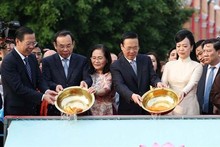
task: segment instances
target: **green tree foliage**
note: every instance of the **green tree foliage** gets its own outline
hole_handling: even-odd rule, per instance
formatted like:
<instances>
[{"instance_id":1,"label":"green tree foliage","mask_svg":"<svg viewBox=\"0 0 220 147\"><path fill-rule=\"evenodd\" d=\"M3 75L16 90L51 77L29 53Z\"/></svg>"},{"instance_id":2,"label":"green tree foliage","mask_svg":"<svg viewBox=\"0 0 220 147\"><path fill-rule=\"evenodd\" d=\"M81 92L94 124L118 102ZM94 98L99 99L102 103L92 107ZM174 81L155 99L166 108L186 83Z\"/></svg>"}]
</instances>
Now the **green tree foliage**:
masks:
<instances>
[{"instance_id":1,"label":"green tree foliage","mask_svg":"<svg viewBox=\"0 0 220 147\"><path fill-rule=\"evenodd\" d=\"M119 45L121 34L127 31L134 31L138 33L141 47L140 52L145 53L149 51L156 51L162 59L164 58L166 53L174 44L173 38L177 31L182 28L182 24L191 16L192 10L182 8L181 5L180 0L125 0L121 1L105 0L25 0L19 1L15 0L1 0L0 5L0 20L8 21L13 20L19 20L23 26L24 25L32 27L36 33L38 42L42 45L52 47L52 38L55 33L56 32L62 29L67 29L72 31L77 41L76 52L86 55L91 46L98 43L104 43L112 52L119 53L120 51Z\"/></svg>"}]
</instances>

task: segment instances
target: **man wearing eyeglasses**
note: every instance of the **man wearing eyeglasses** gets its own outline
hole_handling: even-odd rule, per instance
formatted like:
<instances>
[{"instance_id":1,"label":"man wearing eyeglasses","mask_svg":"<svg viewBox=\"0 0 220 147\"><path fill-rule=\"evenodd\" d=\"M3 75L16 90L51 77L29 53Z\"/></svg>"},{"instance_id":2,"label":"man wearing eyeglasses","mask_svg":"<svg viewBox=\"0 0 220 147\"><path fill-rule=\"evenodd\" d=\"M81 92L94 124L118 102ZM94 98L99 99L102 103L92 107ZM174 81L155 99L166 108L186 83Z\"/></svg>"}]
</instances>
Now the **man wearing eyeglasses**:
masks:
<instances>
[{"instance_id":1,"label":"man wearing eyeglasses","mask_svg":"<svg viewBox=\"0 0 220 147\"><path fill-rule=\"evenodd\" d=\"M138 54L139 48L139 43L138 36L136 33L132 32L127 32L122 35L122 39L120 45L123 54L118 60L113 63L112 64L110 69L112 74L113 83L115 87L116 91L119 95L119 101L118 114L121 115L139 115L146 114L146 113L141 107L141 105L142 101L141 96L150 89L150 85L154 86L155 87L166 87L166 85L162 83L161 82L161 81L155 72L150 58L148 56L144 55Z\"/></svg>"},{"instance_id":2,"label":"man wearing eyeglasses","mask_svg":"<svg viewBox=\"0 0 220 147\"><path fill-rule=\"evenodd\" d=\"M4 93L4 111L5 115L39 115L39 111L38 111L37 107L41 102L42 100L46 100L49 104L54 104L55 98L57 92L50 90L46 83L43 79L35 55L31 54L32 51L37 44L35 34L31 28L25 27L20 27L15 34L15 46L13 50L5 57L2 63L1 69L2 77L2 81Z\"/></svg>"},{"instance_id":3,"label":"man wearing eyeglasses","mask_svg":"<svg viewBox=\"0 0 220 147\"><path fill-rule=\"evenodd\" d=\"M57 53L48 57L42 59L42 68L43 76L48 83L50 89L55 90L58 92L63 90L65 88L72 86L90 87L92 83L92 80L88 72L88 62L87 58L81 55L74 53L73 52L75 45L75 40L71 32L67 30L64 30L57 32L54 37L53 43L55 50L56 48ZM60 113L54 106L50 105L48 105L48 111L47 115L60 115Z\"/></svg>"}]
</instances>

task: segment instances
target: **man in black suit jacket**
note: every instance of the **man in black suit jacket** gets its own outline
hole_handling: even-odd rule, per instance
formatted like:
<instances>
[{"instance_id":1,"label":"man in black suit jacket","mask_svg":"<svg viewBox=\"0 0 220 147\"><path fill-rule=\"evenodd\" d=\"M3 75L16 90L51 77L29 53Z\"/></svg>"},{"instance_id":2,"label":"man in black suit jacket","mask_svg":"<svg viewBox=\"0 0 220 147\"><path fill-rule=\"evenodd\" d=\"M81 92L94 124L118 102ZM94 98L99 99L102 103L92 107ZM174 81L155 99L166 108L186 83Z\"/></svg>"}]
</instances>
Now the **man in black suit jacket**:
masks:
<instances>
[{"instance_id":1,"label":"man in black suit jacket","mask_svg":"<svg viewBox=\"0 0 220 147\"><path fill-rule=\"evenodd\" d=\"M207 81L211 68L211 67L215 67L214 71L214 75L213 82L217 74L219 74L220 72L219 67L220 69L220 59L219 55L220 53L220 49L219 42L217 45L218 40L214 38L209 39L205 40L202 46L203 50L204 62L205 64L203 68L203 72L199 82L198 84L197 95L200 107L201 114L213 114L213 105L210 100L211 100L209 96L208 106L208 110L205 110L204 103L204 97L206 86Z\"/></svg>"},{"instance_id":2,"label":"man in black suit jacket","mask_svg":"<svg viewBox=\"0 0 220 147\"><path fill-rule=\"evenodd\" d=\"M220 75L219 73L216 77L214 83L213 81L213 86L210 93L210 100L215 107L216 109L213 110L214 115L215 114L218 114L219 116L220 112Z\"/></svg>"},{"instance_id":3,"label":"man in black suit jacket","mask_svg":"<svg viewBox=\"0 0 220 147\"><path fill-rule=\"evenodd\" d=\"M160 87L164 87L165 85L161 83L160 79L159 78L153 69L152 63L150 58L148 56L144 55L138 54L139 46L138 36L136 33L130 32L126 32L128 33L123 34L122 39L120 46L123 53L123 55L116 61L111 65L111 70L113 81L114 86L120 97L119 98L120 104L119 102L118 113L120 115L137 115L146 114L146 112L140 107L141 103L141 96L150 89L150 85ZM132 61L136 62L134 64L134 70L132 67L133 65L130 64L131 60Z\"/></svg>"},{"instance_id":4,"label":"man in black suit jacket","mask_svg":"<svg viewBox=\"0 0 220 147\"><path fill-rule=\"evenodd\" d=\"M55 90L58 92L69 86L79 86L89 88L87 87L92 85L92 80L88 72L88 62L87 58L81 55L73 53L73 50L75 45L75 41L73 36L71 32L66 30L63 30L56 33L54 39L54 48L56 49L57 53L53 55L43 59L42 64L42 70L44 79L46 80L49 85L50 89ZM53 106L49 105L48 108L48 115L60 115L60 112ZM63 60L67 59L67 61L68 73L65 73L65 63Z\"/></svg>"},{"instance_id":5,"label":"man in black suit jacket","mask_svg":"<svg viewBox=\"0 0 220 147\"><path fill-rule=\"evenodd\" d=\"M49 88L43 79L39 67L36 57L31 53L37 43L36 41L34 32L30 28L26 27L21 27L16 31L15 38L16 47L5 57L3 61L1 66L2 80L4 96L4 111L5 115L39 115L38 109L36 109L40 104L42 100L46 100L49 104L54 104L55 96L57 92L47 89ZM24 61L24 59L28 59L28 63ZM29 65L29 69L27 71L26 66Z\"/></svg>"}]
</instances>

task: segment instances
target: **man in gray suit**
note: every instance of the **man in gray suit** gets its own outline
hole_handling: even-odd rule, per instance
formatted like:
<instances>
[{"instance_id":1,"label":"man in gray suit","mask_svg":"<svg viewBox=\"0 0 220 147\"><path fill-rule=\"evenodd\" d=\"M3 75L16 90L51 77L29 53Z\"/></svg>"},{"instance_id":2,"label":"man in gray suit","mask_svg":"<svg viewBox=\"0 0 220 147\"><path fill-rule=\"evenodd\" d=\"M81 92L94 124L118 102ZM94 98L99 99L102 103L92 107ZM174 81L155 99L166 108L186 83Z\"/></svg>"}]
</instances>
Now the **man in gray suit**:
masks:
<instances>
[{"instance_id":1,"label":"man in gray suit","mask_svg":"<svg viewBox=\"0 0 220 147\"><path fill-rule=\"evenodd\" d=\"M73 53L73 51L75 44L75 40L71 32L66 30L58 31L55 35L53 44L55 49L56 49L57 53L51 56L47 57L42 60L42 70L44 79L46 80L50 88L50 89L55 90L58 92L63 90L65 88L71 86L77 86L86 87L91 86L92 82L92 80L88 72L88 62L87 58L81 55ZM48 115L60 115L60 113L54 106L50 105L48 107Z\"/></svg>"},{"instance_id":2,"label":"man in gray suit","mask_svg":"<svg viewBox=\"0 0 220 147\"><path fill-rule=\"evenodd\" d=\"M136 33L132 32L128 32L123 34L122 39L120 45L123 55L111 65L111 71L114 85L116 90L120 97L119 96L119 101L118 114L121 115L137 115L146 114L146 112L140 107L141 103L141 96L150 89L150 85L154 86L155 87L164 87L167 85L162 84L161 81L153 69L153 66L151 60L148 56L144 55L138 54L139 48L139 43L138 36Z\"/></svg>"}]
</instances>

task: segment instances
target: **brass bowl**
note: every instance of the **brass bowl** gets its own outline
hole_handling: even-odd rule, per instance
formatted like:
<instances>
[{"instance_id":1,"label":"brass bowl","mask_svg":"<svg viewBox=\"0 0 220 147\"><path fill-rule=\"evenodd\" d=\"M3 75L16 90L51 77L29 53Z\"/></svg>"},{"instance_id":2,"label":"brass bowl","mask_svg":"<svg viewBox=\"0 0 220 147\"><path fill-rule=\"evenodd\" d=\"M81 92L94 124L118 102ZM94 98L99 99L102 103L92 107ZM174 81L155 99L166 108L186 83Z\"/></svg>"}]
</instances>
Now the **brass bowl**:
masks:
<instances>
[{"instance_id":1,"label":"brass bowl","mask_svg":"<svg viewBox=\"0 0 220 147\"><path fill-rule=\"evenodd\" d=\"M167 113L172 110L177 106L179 102L179 98L175 92L168 88L156 88L151 90L150 90L143 95L142 98L142 108L147 111L153 114L160 114Z\"/></svg>"},{"instance_id":2,"label":"brass bowl","mask_svg":"<svg viewBox=\"0 0 220 147\"><path fill-rule=\"evenodd\" d=\"M66 88L57 95L55 103L56 108L61 112L70 115L79 114L84 112L90 109L94 103L95 99L94 94L90 94L87 90L78 86L73 86Z\"/></svg>"}]
</instances>

